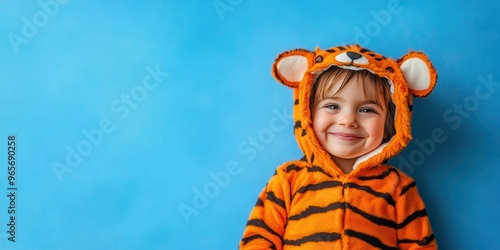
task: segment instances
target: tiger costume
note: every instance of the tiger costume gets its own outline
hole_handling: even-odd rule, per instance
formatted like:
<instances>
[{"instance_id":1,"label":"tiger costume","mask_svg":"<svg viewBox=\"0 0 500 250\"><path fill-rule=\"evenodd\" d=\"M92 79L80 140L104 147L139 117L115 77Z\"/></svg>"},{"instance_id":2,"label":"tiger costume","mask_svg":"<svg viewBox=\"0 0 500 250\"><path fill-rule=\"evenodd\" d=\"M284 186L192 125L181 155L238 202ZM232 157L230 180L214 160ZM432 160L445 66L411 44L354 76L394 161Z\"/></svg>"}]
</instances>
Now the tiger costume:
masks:
<instances>
[{"instance_id":1,"label":"tiger costume","mask_svg":"<svg viewBox=\"0 0 500 250\"><path fill-rule=\"evenodd\" d=\"M276 171L260 194L256 204L251 213L239 245L241 249L437 249L437 244L422 200L413 179L394 167L386 165L387 160L399 153L411 140L411 128L412 97L426 97L433 89L437 80L437 73L426 55L420 52L411 51L398 60L388 58L357 45L337 46L326 50L309 51L302 49L292 50L279 54L272 67L272 74L281 83L293 89L294 103L293 112L295 137L304 155L302 159L288 162L278 167ZM350 174L344 174L342 170L336 166L328 152L322 148L312 128L310 102L311 90L320 74L333 65L351 70L367 70L388 80L391 89L392 101L396 108L394 119L395 133L391 139L373 151L358 158Z\"/></svg>"}]
</instances>

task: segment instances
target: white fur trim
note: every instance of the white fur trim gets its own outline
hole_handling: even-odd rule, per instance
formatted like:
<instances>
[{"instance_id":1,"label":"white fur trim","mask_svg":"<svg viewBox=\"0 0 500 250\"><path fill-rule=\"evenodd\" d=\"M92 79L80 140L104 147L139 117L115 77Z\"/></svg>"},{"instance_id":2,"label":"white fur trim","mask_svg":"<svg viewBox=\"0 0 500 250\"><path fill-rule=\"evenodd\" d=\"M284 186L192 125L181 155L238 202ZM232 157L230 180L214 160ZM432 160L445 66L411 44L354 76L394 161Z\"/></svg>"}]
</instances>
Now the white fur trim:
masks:
<instances>
[{"instance_id":1,"label":"white fur trim","mask_svg":"<svg viewBox=\"0 0 500 250\"><path fill-rule=\"evenodd\" d=\"M338 67L343 68L345 69L357 71L363 70L365 69L354 66L340 66Z\"/></svg>"},{"instance_id":2,"label":"white fur trim","mask_svg":"<svg viewBox=\"0 0 500 250\"><path fill-rule=\"evenodd\" d=\"M408 84L410 89L415 91L419 91L428 89L431 83L429 78L431 78L430 73L428 66L422 59L418 58L411 58L406 60L401 64L400 69L402 70L404 77Z\"/></svg>"},{"instance_id":3,"label":"white fur trim","mask_svg":"<svg viewBox=\"0 0 500 250\"><path fill-rule=\"evenodd\" d=\"M279 72L287 81L292 82L298 82L302 81L304 75L308 67L308 62L306 57L299 55L292 55L281 59L278 63L277 68Z\"/></svg>"},{"instance_id":4,"label":"white fur trim","mask_svg":"<svg viewBox=\"0 0 500 250\"><path fill-rule=\"evenodd\" d=\"M382 144L377 148L369 153L359 157L353 165L352 169L354 170L359 164L367 160L373 156L378 154L382 152L383 148L385 148L388 144L389 143L385 143L383 144Z\"/></svg>"}]
</instances>

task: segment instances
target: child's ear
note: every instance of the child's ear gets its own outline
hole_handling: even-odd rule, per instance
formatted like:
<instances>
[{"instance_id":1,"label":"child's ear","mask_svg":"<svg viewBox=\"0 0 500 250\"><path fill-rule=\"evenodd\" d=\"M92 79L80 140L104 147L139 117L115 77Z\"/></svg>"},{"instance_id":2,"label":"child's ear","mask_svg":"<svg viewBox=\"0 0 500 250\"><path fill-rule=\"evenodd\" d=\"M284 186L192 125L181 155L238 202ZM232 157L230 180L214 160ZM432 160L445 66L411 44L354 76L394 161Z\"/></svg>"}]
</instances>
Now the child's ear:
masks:
<instances>
[{"instance_id":1,"label":"child's ear","mask_svg":"<svg viewBox=\"0 0 500 250\"><path fill-rule=\"evenodd\" d=\"M272 67L272 73L275 78L280 82L287 86L293 88L297 88L302 80L307 70L310 66L314 57L314 53L303 49L296 49L279 54Z\"/></svg>"},{"instance_id":2,"label":"child's ear","mask_svg":"<svg viewBox=\"0 0 500 250\"><path fill-rule=\"evenodd\" d=\"M435 69L426 55L420 52L416 52L410 51L410 52L398 60L399 66L409 87L410 94L417 97L424 97L431 93L435 86L437 79L437 73Z\"/></svg>"}]
</instances>

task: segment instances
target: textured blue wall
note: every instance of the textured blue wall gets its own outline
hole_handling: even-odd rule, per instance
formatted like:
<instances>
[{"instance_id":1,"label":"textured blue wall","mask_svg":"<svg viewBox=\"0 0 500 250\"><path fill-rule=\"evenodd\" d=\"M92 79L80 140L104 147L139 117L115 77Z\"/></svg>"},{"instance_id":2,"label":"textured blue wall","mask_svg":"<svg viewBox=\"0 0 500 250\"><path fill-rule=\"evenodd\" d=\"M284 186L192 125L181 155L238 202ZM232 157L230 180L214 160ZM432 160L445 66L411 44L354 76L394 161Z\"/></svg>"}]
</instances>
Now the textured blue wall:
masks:
<instances>
[{"instance_id":1,"label":"textured blue wall","mask_svg":"<svg viewBox=\"0 0 500 250\"><path fill-rule=\"evenodd\" d=\"M500 142L498 106L500 102L499 46L500 42L498 3L494 1L426 1L396 0L374 1L276 1L212 0L192 2L172 1L126 1L26 0L0 2L0 121L0 194L0 249L236 249L248 215L262 187L280 163L301 156L292 134L291 108L291 91L275 82L270 75L271 64L279 52L300 47L313 50L317 44L322 48L355 42L396 59L412 49L425 50L439 72L438 86L428 98L414 101L414 141L400 156L390 161L415 177L424 200L441 249L496 249L500 223L498 193ZM15 135L17 144L15 243L9 241L10 203L7 178L8 135Z\"/></svg>"}]
</instances>

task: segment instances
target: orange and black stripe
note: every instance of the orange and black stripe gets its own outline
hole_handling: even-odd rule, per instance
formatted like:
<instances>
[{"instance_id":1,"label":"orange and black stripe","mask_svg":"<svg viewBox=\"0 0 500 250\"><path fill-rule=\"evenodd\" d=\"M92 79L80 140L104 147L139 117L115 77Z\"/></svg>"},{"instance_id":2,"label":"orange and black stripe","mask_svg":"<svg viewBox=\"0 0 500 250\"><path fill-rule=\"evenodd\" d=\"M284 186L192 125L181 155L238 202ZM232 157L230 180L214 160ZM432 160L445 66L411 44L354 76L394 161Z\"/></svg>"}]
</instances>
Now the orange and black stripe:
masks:
<instances>
[{"instance_id":1,"label":"orange and black stripe","mask_svg":"<svg viewBox=\"0 0 500 250\"><path fill-rule=\"evenodd\" d=\"M397 169L387 166L365 169L352 176L331 176L317 166L309 166L305 161L296 161L280 167L262 192L250 216L240 245L240 249L251 249L255 245L269 249L330 249L404 249L408 245L428 246L430 250L436 245L424 204L418 193L415 181Z\"/></svg>"}]
</instances>

